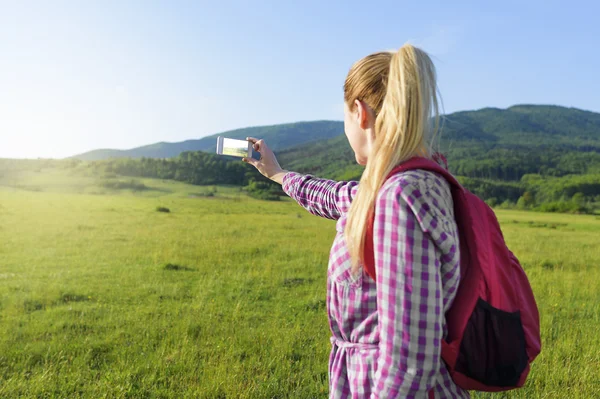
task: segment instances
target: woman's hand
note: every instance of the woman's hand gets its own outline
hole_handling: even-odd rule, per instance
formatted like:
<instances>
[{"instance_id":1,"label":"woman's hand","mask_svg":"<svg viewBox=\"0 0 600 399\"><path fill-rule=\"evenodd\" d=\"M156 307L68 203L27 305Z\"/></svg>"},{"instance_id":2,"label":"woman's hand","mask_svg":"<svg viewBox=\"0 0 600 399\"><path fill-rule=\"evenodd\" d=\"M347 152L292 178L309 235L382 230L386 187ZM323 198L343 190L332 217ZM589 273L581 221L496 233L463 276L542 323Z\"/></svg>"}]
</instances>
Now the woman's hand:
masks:
<instances>
[{"instance_id":1,"label":"woman's hand","mask_svg":"<svg viewBox=\"0 0 600 399\"><path fill-rule=\"evenodd\" d=\"M288 171L282 169L279 164L273 152L262 139L258 139L251 137L245 138L253 144L253 149L261 154L260 160L245 157L241 160L250 164L257 168L260 173L266 177L282 185L283 177Z\"/></svg>"}]
</instances>

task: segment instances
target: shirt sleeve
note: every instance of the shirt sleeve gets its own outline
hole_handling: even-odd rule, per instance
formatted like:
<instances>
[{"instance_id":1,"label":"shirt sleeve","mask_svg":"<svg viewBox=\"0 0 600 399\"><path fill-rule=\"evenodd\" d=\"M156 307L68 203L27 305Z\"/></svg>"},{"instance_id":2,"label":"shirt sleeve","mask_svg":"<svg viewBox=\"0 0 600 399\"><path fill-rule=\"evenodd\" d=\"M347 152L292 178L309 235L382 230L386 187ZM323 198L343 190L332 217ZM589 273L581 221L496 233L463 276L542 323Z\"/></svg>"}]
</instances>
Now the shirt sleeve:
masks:
<instances>
[{"instance_id":1,"label":"shirt sleeve","mask_svg":"<svg viewBox=\"0 0 600 399\"><path fill-rule=\"evenodd\" d=\"M428 398L428 392L434 385L441 363L441 342L443 334L443 306L440 264L441 254L427 232L436 227L437 221L428 214L428 205L420 191L413 185L402 186L395 184L383 189L378 196L375 209L374 234L374 254L377 282L378 321L380 334L379 351L372 399L395 398Z\"/></svg>"},{"instance_id":2,"label":"shirt sleeve","mask_svg":"<svg viewBox=\"0 0 600 399\"><path fill-rule=\"evenodd\" d=\"M282 188L285 193L298 202L298 204L314 215L336 220L342 215L348 212L352 201L355 196L358 189L358 181L341 181L337 182L332 180L320 179L308 174L305 175L294 172L289 172L284 175L282 183Z\"/></svg>"}]
</instances>

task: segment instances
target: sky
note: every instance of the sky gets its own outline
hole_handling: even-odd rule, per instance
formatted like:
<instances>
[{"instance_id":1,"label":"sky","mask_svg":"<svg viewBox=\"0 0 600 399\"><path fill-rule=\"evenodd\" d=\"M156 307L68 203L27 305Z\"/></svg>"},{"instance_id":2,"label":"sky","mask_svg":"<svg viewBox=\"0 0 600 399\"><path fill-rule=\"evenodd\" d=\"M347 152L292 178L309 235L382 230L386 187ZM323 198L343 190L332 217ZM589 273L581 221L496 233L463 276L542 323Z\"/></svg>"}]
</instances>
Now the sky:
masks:
<instances>
[{"instance_id":1,"label":"sky","mask_svg":"<svg viewBox=\"0 0 600 399\"><path fill-rule=\"evenodd\" d=\"M553 104L600 112L600 22L600 3L592 1L400 1L305 0L301 1L182 1L86 0L60 1L0 0L0 158L61 158L100 148L126 149L162 141L174 142L198 138L236 128L311 120L343 120L343 82L350 67L358 59L376 51L397 49L407 42L419 46L433 56L445 113L489 107L505 108L515 104Z\"/></svg>"}]
</instances>

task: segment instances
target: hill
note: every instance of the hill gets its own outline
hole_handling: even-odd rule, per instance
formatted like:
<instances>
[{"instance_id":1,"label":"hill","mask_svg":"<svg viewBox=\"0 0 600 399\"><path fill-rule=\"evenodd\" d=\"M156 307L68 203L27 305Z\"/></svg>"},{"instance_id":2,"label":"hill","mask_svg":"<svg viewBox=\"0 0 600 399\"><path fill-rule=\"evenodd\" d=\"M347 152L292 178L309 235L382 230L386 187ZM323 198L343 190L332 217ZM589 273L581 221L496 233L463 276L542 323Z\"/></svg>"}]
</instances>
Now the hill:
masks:
<instances>
[{"instance_id":1,"label":"hill","mask_svg":"<svg viewBox=\"0 0 600 399\"><path fill-rule=\"evenodd\" d=\"M455 113L444 116L441 134L440 149L448 158L451 171L460 178L467 188L493 205L548 211L591 212L600 208L600 114L571 108L535 105L518 105L505 109L489 108L473 111ZM353 153L344 134L341 122L305 122L296 124L252 128L222 133L227 136L242 138L248 135L264 138L275 151L282 166L286 169L338 180L358 180L364 168L356 164ZM194 184L230 184L255 186L255 181L274 193L278 190L265 183L253 168L235 159L201 151L187 151L168 159L158 159L146 156L141 160L126 158L100 162L93 169L126 176L155 177L178 180ZM317 140L328 134L330 138Z\"/></svg>"},{"instance_id":2,"label":"hill","mask_svg":"<svg viewBox=\"0 0 600 399\"><path fill-rule=\"evenodd\" d=\"M73 156L72 158L89 161L102 160L113 158L170 158L175 157L184 152L196 151L215 152L217 136L224 136L229 138L244 139L249 136L262 138L268 141L270 147L274 150L280 150L307 143L334 137L343 133L343 123L336 121L313 121L267 126L249 127L224 132L201 138L172 143L161 142L127 150L103 149L96 150Z\"/></svg>"},{"instance_id":3,"label":"hill","mask_svg":"<svg viewBox=\"0 0 600 399\"><path fill-rule=\"evenodd\" d=\"M465 111L449 114L442 117L442 149L454 151L474 148L480 151L483 144L485 151L496 148L519 149L544 146L579 152L600 152L600 114L579 109L545 105L516 105L506 109L486 108L474 111ZM293 159L302 163L310 162L311 166L306 165L305 171L313 167L317 171L326 171L332 163L339 172L338 161L346 160L347 166L353 166L354 162L351 150L343 133L343 123L338 121L316 121L244 128L228 131L202 138L173 143L162 142L126 150L99 149L71 157L82 160L100 160L112 158L173 158L184 152L196 151L215 152L216 137L220 135L228 137L242 139L248 136L260 137L266 140L274 151L281 153L285 159ZM354 165L353 170L361 170ZM310 159L303 159L308 155Z\"/></svg>"},{"instance_id":4,"label":"hill","mask_svg":"<svg viewBox=\"0 0 600 399\"><path fill-rule=\"evenodd\" d=\"M509 145L526 145L530 144L565 145L571 148L584 147L588 145L600 150L600 114L574 108L546 105L516 105L506 109L486 108L475 111L467 111L454 113L445 117L444 136L449 140L471 140L492 142Z\"/></svg>"},{"instance_id":5,"label":"hill","mask_svg":"<svg viewBox=\"0 0 600 399\"><path fill-rule=\"evenodd\" d=\"M450 114L443 117L440 138L440 150L448 156L451 170L458 175L514 181L529 173L539 173L554 176L570 174L600 173L600 114L572 108L536 105L517 105L507 109L487 108ZM287 168L304 172L318 174L338 179L357 179L362 172L362 168L356 164L352 150L345 136L338 136L331 139L299 146L278 152L279 160Z\"/></svg>"},{"instance_id":6,"label":"hill","mask_svg":"<svg viewBox=\"0 0 600 399\"><path fill-rule=\"evenodd\" d=\"M475 111L453 113L444 117L439 148L448 158L450 170L457 176L467 188L492 205L500 205L507 208L534 209L545 211L574 212L589 212L600 208L600 114L576 109L554 106L518 105L505 109L487 108ZM356 164L353 152L345 136L339 136L331 139L299 146L279 152L278 158L282 166L287 169L337 180L359 180L364 168Z\"/></svg>"}]
</instances>

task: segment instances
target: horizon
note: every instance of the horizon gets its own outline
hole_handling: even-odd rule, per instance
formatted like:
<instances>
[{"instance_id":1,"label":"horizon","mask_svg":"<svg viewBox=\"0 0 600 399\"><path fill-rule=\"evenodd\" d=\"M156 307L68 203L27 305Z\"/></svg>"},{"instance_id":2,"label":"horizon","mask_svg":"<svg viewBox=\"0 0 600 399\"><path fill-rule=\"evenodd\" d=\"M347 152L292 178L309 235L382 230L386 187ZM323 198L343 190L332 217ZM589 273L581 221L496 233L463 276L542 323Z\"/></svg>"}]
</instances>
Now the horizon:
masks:
<instances>
[{"instance_id":1,"label":"horizon","mask_svg":"<svg viewBox=\"0 0 600 399\"><path fill-rule=\"evenodd\" d=\"M238 127L225 131L210 133L197 138L189 138L178 141L159 141L151 143L146 143L135 147L123 148L98 148L92 149L75 154L72 154L65 157L31 157L33 158L21 157L9 158L0 156L0 159L31 160L58 160L71 158L93 152L98 151L127 151L143 147L150 146L157 144L173 144L188 141L193 141L217 135L225 134L231 132L242 129L253 128L264 128L276 126L300 123L329 122L336 122L343 123L343 120L327 119L319 119L315 120L303 120L262 125ZM475 112L488 109L505 110L516 107L525 106L556 107L600 114L599 112L583 109L576 107L571 107L555 104L541 104L519 103L504 108L494 107L485 107L469 110L458 110L451 113L446 113L440 114L440 117L456 113L467 112Z\"/></svg>"},{"instance_id":2,"label":"horizon","mask_svg":"<svg viewBox=\"0 0 600 399\"><path fill-rule=\"evenodd\" d=\"M323 4L313 0L299 4L276 4L234 1L225 5L202 2L186 2L149 4L109 2L98 4L83 4L61 1L29 7L29 2L6 4L0 17L0 88L0 158L23 159L60 159L99 149L131 149L159 142L173 143L206 137L246 127L270 126L303 121L342 120L343 82L351 64L370 53L411 43L430 53L436 66L445 114L490 108L505 109L517 105L552 105L600 113L600 83L589 78L600 68L600 56L592 51L600 30L593 18L600 5L586 4L585 10L572 1L568 8L539 0L524 4L512 0L501 4L450 4L435 2L425 5L381 2L386 11L373 25L365 22L360 3L330 2ZM415 15L398 25L398 15Z\"/></svg>"}]
</instances>

